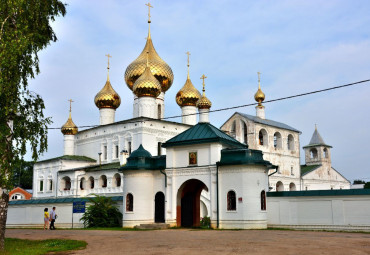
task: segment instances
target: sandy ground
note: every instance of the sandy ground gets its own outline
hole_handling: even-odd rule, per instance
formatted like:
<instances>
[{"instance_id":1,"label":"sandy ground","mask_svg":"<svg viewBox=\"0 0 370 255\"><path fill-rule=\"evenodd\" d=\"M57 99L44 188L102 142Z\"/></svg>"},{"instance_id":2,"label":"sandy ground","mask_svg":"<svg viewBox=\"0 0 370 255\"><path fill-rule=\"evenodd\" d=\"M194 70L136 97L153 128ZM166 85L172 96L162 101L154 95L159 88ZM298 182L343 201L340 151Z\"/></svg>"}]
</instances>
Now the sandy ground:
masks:
<instances>
[{"instance_id":1,"label":"sandy ground","mask_svg":"<svg viewBox=\"0 0 370 255\"><path fill-rule=\"evenodd\" d=\"M361 254L370 254L370 234L360 233L319 232L303 231L260 230L226 231L217 231L213 230L207 231L181 229L148 231L115 231L81 230L61 230L49 231L25 229L8 229L6 232L6 237L20 238L25 239L42 239L59 238L81 240L87 241L88 245L86 249L71 252L67 254L107 254L111 255L116 254L161 254L269 254L273 255L288 254L336 254L354 255Z\"/></svg>"}]
</instances>

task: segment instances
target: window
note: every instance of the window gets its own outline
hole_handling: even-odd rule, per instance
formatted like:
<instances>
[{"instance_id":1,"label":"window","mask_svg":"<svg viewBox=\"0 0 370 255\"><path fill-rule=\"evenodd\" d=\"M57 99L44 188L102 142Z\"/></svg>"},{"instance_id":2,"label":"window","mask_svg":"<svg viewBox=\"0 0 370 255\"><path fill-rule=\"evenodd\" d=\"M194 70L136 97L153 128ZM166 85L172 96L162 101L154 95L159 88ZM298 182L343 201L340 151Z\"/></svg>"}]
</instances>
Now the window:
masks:
<instances>
[{"instance_id":1,"label":"window","mask_svg":"<svg viewBox=\"0 0 370 255\"><path fill-rule=\"evenodd\" d=\"M131 147L131 142L128 142L128 150L129 156L131 154L132 146Z\"/></svg>"},{"instance_id":2,"label":"window","mask_svg":"<svg viewBox=\"0 0 370 255\"><path fill-rule=\"evenodd\" d=\"M318 157L318 153L316 148L314 148L310 150L310 158L313 159L317 159Z\"/></svg>"},{"instance_id":3,"label":"window","mask_svg":"<svg viewBox=\"0 0 370 255\"><path fill-rule=\"evenodd\" d=\"M248 131L247 126L243 121L243 125L244 137L244 143L248 145Z\"/></svg>"},{"instance_id":4,"label":"window","mask_svg":"<svg viewBox=\"0 0 370 255\"><path fill-rule=\"evenodd\" d=\"M82 179L81 177L80 184L80 190L84 190L85 188L85 181L86 183L84 176Z\"/></svg>"},{"instance_id":5,"label":"window","mask_svg":"<svg viewBox=\"0 0 370 255\"><path fill-rule=\"evenodd\" d=\"M266 193L263 189L263 191L261 191L261 210L264 210L262 211L266 210Z\"/></svg>"},{"instance_id":6,"label":"window","mask_svg":"<svg viewBox=\"0 0 370 255\"><path fill-rule=\"evenodd\" d=\"M119 146L117 145L115 145L115 158L119 158Z\"/></svg>"},{"instance_id":7,"label":"window","mask_svg":"<svg viewBox=\"0 0 370 255\"><path fill-rule=\"evenodd\" d=\"M236 121L233 121L230 133L230 137L231 135L234 139L236 136Z\"/></svg>"},{"instance_id":8,"label":"window","mask_svg":"<svg viewBox=\"0 0 370 255\"><path fill-rule=\"evenodd\" d=\"M234 191L229 191L227 194L227 210L230 211L236 211L236 195Z\"/></svg>"},{"instance_id":9,"label":"window","mask_svg":"<svg viewBox=\"0 0 370 255\"><path fill-rule=\"evenodd\" d=\"M89 177L89 185L90 189L94 189L94 179L91 175L91 177Z\"/></svg>"},{"instance_id":10,"label":"window","mask_svg":"<svg viewBox=\"0 0 370 255\"><path fill-rule=\"evenodd\" d=\"M291 184L290 182L289 189L291 191L296 191L296 185L292 182Z\"/></svg>"},{"instance_id":11,"label":"window","mask_svg":"<svg viewBox=\"0 0 370 255\"><path fill-rule=\"evenodd\" d=\"M323 152L324 154L324 158L328 158L328 152L327 148L324 148Z\"/></svg>"},{"instance_id":12,"label":"window","mask_svg":"<svg viewBox=\"0 0 370 255\"><path fill-rule=\"evenodd\" d=\"M104 160L107 160L107 146L104 146Z\"/></svg>"},{"instance_id":13,"label":"window","mask_svg":"<svg viewBox=\"0 0 370 255\"><path fill-rule=\"evenodd\" d=\"M71 189L71 181L69 177L67 176L66 176L62 178L61 183L61 189L66 191Z\"/></svg>"},{"instance_id":14,"label":"window","mask_svg":"<svg viewBox=\"0 0 370 255\"><path fill-rule=\"evenodd\" d=\"M161 147L162 143L160 142L158 142L158 151L157 152L158 156L162 155L161 150L163 149Z\"/></svg>"},{"instance_id":15,"label":"window","mask_svg":"<svg viewBox=\"0 0 370 255\"><path fill-rule=\"evenodd\" d=\"M259 136L258 137L259 141L259 145L263 146L267 146L268 145L267 138L268 138L267 131L265 129L261 129L259 132Z\"/></svg>"},{"instance_id":16,"label":"window","mask_svg":"<svg viewBox=\"0 0 370 255\"><path fill-rule=\"evenodd\" d=\"M282 141L281 134L278 132L277 131L274 135L274 146L275 150L277 148L280 148L278 149L282 148Z\"/></svg>"},{"instance_id":17,"label":"window","mask_svg":"<svg viewBox=\"0 0 370 255\"><path fill-rule=\"evenodd\" d=\"M284 191L284 186L282 182L280 181L279 180L276 184L276 191Z\"/></svg>"},{"instance_id":18,"label":"window","mask_svg":"<svg viewBox=\"0 0 370 255\"><path fill-rule=\"evenodd\" d=\"M127 193L126 200L126 211L129 212L133 212L133 196L130 192L128 195Z\"/></svg>"},{"instance_id":19,"label":"window","mask_svg":"<svg viewBox=\"0 0 370 255\"><path fill-rule=\"evenodd\" d=\"M113 177L113 181L112 185L113 184L112 186L115 187L120 187L121 185L121 178L120 174L116 173Z\"/></svg>"},{"instance_id":20,"label":"window","mask_svg":"<svg viewBox=\"0 0 370 255\"><path fill-rule=\"evenodd\" d=\"M292 165L291 168L291 175L294 176L293 167Z\"/></svg>"},{"instance_id":21,"label":"window","mask_svg":"<svg viewBox=\"0 0 370 255\"><path fill-rule=\"evenodd\" d=\"M287 142L287 146L288 150L294 150L294 139L292 135L290 135L292 134L288 135Z\"/></svg>"},{"instance_id":22,"label":"window","mask_svg":"<svg viewBox=\"0 0 370 255\"><path fill-rule=\"evenodd\" d=\"M23 196L21 194L17 193L18 194L14 194L11 198L11 200L16 200L23 199Z\"/></svg>"},{"instance_id":23,"label":"window","mask_svg":"<svg viewBox=\"0 0 370 255\"><path fill-rule=\"evenodd\" d=\"M48 182L48 191L52 191L53 189L53 180L49 179Z\"/></svg>"},{"instance_id":24,"label":"window","mask_svg":"<svg viewBox=\"0 0 370 255\"><path fill-rule=\"evenodd\" d=\"M161 113L161 106L162 105L158 104L158 115L157 113L158 119L161 119L162 114Z\"/></svg>"},{"instance_id":25,"label":"window","mask_svg":"<svg viewBox=\"0 0 370 255\"><path fill-rule=\"evenodd\" d=\"M197 163L197 152L189 152L189 165L196 165Z\"/></svg>"},{"instance_id":26,"label":"window","mask_svg":"<svg viewBox=\"0 0 370 255\"><path fill-rule=\"evenodd\" d=\"M107 186L107 177L104 175L103 174L100 178L99 183L100 181L100 185L102 188L106 188Z\"/></svg>"},{"instance_id":27,"label":"window","mask_svg":"<svg viewBox=\"0 0 370 255\"><path fill-rule=\"evenodd\" d=\"M44 188L43 185L44 187L44 182L45 181L41 180L39 182L39 191L42 192L43 192Z\"/></svg>"}]
</instances>

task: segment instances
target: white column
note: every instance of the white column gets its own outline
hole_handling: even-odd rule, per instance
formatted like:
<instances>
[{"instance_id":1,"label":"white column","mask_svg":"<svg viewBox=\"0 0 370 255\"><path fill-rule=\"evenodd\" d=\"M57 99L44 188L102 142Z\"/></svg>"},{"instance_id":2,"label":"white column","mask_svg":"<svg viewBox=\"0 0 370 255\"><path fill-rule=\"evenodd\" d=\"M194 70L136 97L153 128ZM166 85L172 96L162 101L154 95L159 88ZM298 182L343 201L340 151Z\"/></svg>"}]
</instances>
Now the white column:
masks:
<instances>
[{"instance_id":1,"label":"white column","mask_svg":"<svg viewBox=\"0 0 370 255\"><path fill-rule=\"evenodd\" d=\"M109 124L114 123L115 119L115 109L107 108L103 108L99 110L100 114L100 125L105 125Z\"/></svg>"},{"instance_id":2,"label":"white column","mask_svg":"<svg viewBox=\"0 0 370 255\"><path fill-rule=\"evenodd\" d=\"M138 98L135 94L134 96L133 111L133 118L135 118L139 117L139 109L138 102Z\"/></svg>"},{"instance_id":3,"label":"white column","mask_svg":"<svg viewBox=\"0 0 370 255\"><path fill-rule=\"evenodd\" d=\"M195 125L197 122L196 108L197 109L195 106L184 106L180 109L182 109L182 123L191 125ZM184 116L184 115L188 115L189 116ZM192 115L189 115L190 114Z\"/></svg>"},{"instance_id":4,"label":"white column","mask_svg":"<svg viewBox=\"0 0 370 255\"><path fill-rule=\"evenodd\" d=\"M258 106L254 107L256 108L256 116L260 118L265 119L265 108L262 104L262 106Z\"/></svg>"},{"instance_id":5,"label":"white column","mask_svg":"<svg viewBox=\"0 0 370 255\"><path fill-rule=\"evenodd\" d=\"M199 109L199 123L209 123L209 109Z\"/></svg>"},{"instance_id":6,"label":"white column","mask_svg":"<svg viewBox=\"0 0 370 255\"><path fill-rule=\"evenodd\" d=\"M64 155L75 155L74 145L75 137L74 135L64 135Z\"/></svg>"},{"instance_id":7,"label":"white column","mask_svg":"<svg viewBox=\"0 0 370 255\"><path fill-rule=\"evenodd\" d=\"M157 111L156 98L152 97L139 97L138 100L138 116L136 117L142 117L157 118Z\"/></svg>"},{"instance_id":8,"label":"white column","mask_svg":"<svg viewBox=\"0 0 370 255\"><path fill-rule=\"evenodd\" d=\"M164 101L165 94L164 92L160 92L162 93L157 97L156 101L157 107L157 116L158 120L159 118L163 118L164 116L164 112L165 108ZM160 110L160 112L158 115L158 111Z\"/></svg>"}]
</instances>

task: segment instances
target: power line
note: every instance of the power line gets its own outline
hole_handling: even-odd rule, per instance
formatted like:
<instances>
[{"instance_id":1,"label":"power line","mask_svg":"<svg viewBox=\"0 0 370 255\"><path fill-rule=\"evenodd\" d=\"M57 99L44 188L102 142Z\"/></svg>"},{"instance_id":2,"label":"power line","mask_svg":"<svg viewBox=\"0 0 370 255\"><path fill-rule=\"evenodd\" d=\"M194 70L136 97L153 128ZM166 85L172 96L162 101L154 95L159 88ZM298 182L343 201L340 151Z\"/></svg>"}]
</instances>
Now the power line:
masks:
<instances>
[{"instance_id":1,"label":"power line","mask_svg":"<svg viewBox=\"0 0 370 255\"><path fill-rule=\"evenodd\" d=\"M324 92L328 91L342 88L356 85L368 82L370 81L370 79L366 79L368 80L364 80L347 84L331 87L325 89L317 90L309 92L293 95L265 101L262 103L270 103L295 98ZM258 103L252 103L248 104L223 108L208 111L211 113L241 108L258 105ZM179 115L162 118L159 120L164 120L176 118L185 117L184 116L199 115L199 112L196 113L183 115ZM77 128L90 128L97 127L100 125L91 125L87 126L80 126ZM144 122L141 120L137 120L133 121L125 122L125 124L135 123ZM48 129L61 129L60 127L58 128L49 127Z\"/></svg>"}]
</instances>

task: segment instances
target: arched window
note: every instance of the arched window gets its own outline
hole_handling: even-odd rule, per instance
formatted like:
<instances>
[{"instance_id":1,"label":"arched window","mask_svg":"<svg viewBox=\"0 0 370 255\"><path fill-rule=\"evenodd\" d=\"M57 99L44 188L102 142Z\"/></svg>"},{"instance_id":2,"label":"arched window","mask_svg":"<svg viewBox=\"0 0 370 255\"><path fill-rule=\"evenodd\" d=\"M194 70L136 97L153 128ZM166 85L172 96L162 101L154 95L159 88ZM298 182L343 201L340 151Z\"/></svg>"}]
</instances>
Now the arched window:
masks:
<instances>
[{"instance_id":1,"label":"arched window","mask_svg":"<svg viewBox=\"0 0 370 255\"><path fill-rule=\"evenodd\" d=\"M259 132L259 145L266 146L268 145L268 138L267 131L265 129L261 129Z\"/></svg>"},{"instance_id":2,"label":"arched window","mask_svg":"<svg viewBox=\"0 0 370 255\"><path fill-rule=\"evenodd\" d=\"M67 176L66 176L62 178L61 183L61 189L67 191L65 190L70 190L71 188L71 181L69 177Z\"/></svg>"},{"instance_id":3,"label":"arched window","mask_svg":"<svg viewBox=\"0 0 370 255\"><path fill-rule=\"evenodd\" d=\"M121 185L121 177L119 173L116 173L113 177L112 186L115 187L120 187Z\"/></svg>"},{"instance_id":4,"label":"arched window","mask_svg":"<svg viewBox=\"0 0 370 255\"><path fill-rule=\"evenodd\" d=\"M230 137L231 135L234 139L236 136L236 121L237 120L233 121L230 133Z\"/></svg>"},{"instance_id":5,"label":"arched window","mask_svg":"<svg viewBox=\"0 0 370 255\"><path fill-rule=\"evenodd\" d=\"M128 193L126 197L126 211L129 212L133 212L133 195L130 193Z\"/></svg>"},{"instance_id":6,"label":"arched window","mask_svg":"<svg viewBox=\"0 0 370 255\"><path fill-rule=\"evenodd\" d=\"M323 152L324 154L324 158L328 158L328 152L327 148L324 148Z\"/></svg>"},{"instance_id":7,"label":"arched window","mask_svg":"<svg viewBox=\"0 0 370 255\"><path fill-rule=\"evenodd\" d=\"M287 140L287 146L288 150L294 150L294 139L293 135L289 134Z\"/></svg>"},{"instance_id":8,"label":"arched window","mask_svg":"<svg viewBox=\"0 0 370 255\"><path fill-rule=\"evenodd\" d=\"M245 122L243 122L243 127L244 139L244 143L248 145L248 131L247 126Z\"/></svg>"},{"instance_id":9,"label":"arched window","mask_svg":"<svg viewBox=\"0 0 370 255\"><path fill-rule=\"evenodd\" d=\"M22 194L18 193L17 193L13 195L12 196L10 200L15 200L24 199Z\"/></svg>"},{"instance_id":10,"label":"arched window","mask_svg":"<svg viewBox=\"0 0 370 255\"><path fill-rule=\"evenodd\" d=\"M277 147L278 149L282 148L282 141L281 134L279 132L275 132L274 137L274 146L275 150Z\"/></svg>"},{"instance_id":11,"label":"arched window","mask_svg":"<svg viewBox=\"0 0 370 255\"><path fill-rule=\"evenodd\" d=\"M313 159L317 159L318 157L318 153L316 148L312 148L311 150L310 148L310 158Z\"/></svg>"},{"instance_id":12,"label":"arched window","mask_svg":"<svg viewBox=\"0 0 370 255\"><path fill-rule=\"evenodd\" d=\"M284 186L282 182L280 181L279 180L276 184L276 191L284 191Z\"/></svg>"},{"instance_id":13,"label":"arched window","mask_svg":"<svg viewBox=\"0 0 370 255\"><path fill-rule=\"evenodd\" d=\"M86 185L86 181L84 177L80 179L80 190L84 190Z\"/></svg>"},{"instance_id":14,"label":"arched window","mask_svg":"<svg viewBox=\"0 0 370 255\"><path fill-rule=\"evenodd\" d=\"M266 193L263 189L261 192L261 210L266 210Z\"/></svg>"},{"instance_id":15,"label":"arched window","mask_svg":"<svg viewBox=\"0 0 370 255\"><path fill-rule=\"evenodd\" d=\"M158 109L157 107L158 111L158 116L157 114L159 120L160 119L161 119L162 114L161 113L161 106L162 105L158 104Z\"/></svg>"},{"instance_id":16,"label":"arched window","mask_svg":"<svg viewBox=\"0 0 370 255\"><path fill-rule=\"evenodd\" d=\"M53 181L54 180L50 179L48 181L48 191L52 191L53 189Z\"/></svg>"},{"instance_id":17,"label":"arched window","mask_svg":"<svg viewBox=\"0 0 370 255\"><path fill-rule=\"evenodd\" d=\"M102 188L106 188L107 186L107 177L104 175L102 175L99 180L99 183Z\"/></svg>"},{"instance_id":18,"label":"arched window","mask_svg":"<svg viewBox=\"0 0 370 255\"><path fill-rule=\"evenodd\" d=\"M90 189L94 189L94 179L91 175L89 178L89 187Z\"/></svg>"},{"instance_id":19,"label":"arched window","mask_svg":"<svg viewBox=\"0 0 370 255\"><path fill-rule=\"evenodd\" d=\"M229 191L227 194L227 210L230 211L236 211L236 195L234 191Z\"/></svg>"},{"instance_id":20,"label":"arched window","mask_svg":"<svg viewBox=\"0 0 370 255\"><path fill-rule=\"evenodd\" d=\"M291 184L290 182L289 189L291 191L296 191L296 185L292 182Z\"/></svg>"}]
</instances>

